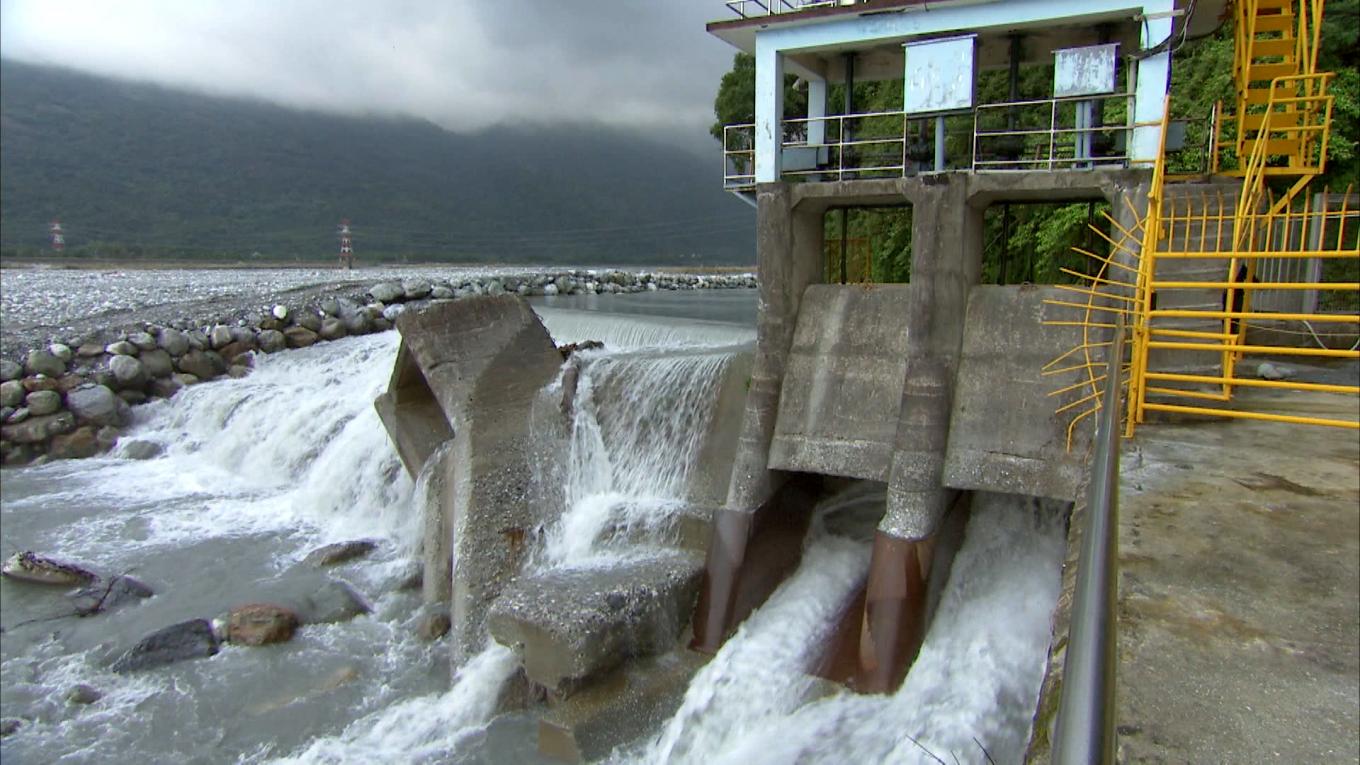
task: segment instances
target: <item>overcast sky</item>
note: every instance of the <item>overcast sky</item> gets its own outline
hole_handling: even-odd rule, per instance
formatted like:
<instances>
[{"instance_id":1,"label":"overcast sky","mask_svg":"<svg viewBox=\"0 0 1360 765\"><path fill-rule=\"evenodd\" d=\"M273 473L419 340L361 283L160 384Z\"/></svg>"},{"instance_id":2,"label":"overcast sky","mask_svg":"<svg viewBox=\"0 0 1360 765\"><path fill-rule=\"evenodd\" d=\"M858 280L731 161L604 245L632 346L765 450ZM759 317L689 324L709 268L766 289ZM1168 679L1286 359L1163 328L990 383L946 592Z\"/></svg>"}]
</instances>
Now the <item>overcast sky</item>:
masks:
<instances>
[{"instance_id":1,"label":"overcast sky","mask_svg":"<svg viewBox=\"0 0 1360 765\"><path fill-rule=\"evenodd\" d=\"M695 150L715 149L706 132L719 77L729 68L734 50L704 31L704 23L730 14L719 0L85 0L0 0L0 56L31 62L63 65L85 71L227 95L258 97L289 106L358 113L402 114L425 118L454 131L476 130L507 122L591 121L634 129Z\"/></svg>"}]
</instances>

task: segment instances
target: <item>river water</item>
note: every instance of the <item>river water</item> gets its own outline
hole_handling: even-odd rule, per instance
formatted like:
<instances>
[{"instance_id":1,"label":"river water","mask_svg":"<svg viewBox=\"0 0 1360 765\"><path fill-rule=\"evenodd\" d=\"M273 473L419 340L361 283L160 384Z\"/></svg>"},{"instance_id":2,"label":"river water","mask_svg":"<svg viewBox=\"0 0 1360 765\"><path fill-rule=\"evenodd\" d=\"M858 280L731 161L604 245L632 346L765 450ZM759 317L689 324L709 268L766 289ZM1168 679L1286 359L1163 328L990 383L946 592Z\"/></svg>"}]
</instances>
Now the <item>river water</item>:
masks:
<instances>
[{"instance_id":1,"label":"river water","mask_svg":"<svg viewBox=\"0 0 1360 765\"><path fill-rule=\"evenodd\" d=\"M446 645L415 638L419 592L401 588L409 575L419 534L418 491L401 467L371 406L390 374L398 336L386 332L263 357L251 376L187 389L171 400L138 407L131 438L160 443L165 452L150 460L105 457L4 471L0 492L0 545L75 559L107 573L131 573L157 590L153 599L88 618L75 618L60 593L0 579L0 715L21 720L20 730L0 741L4 762L535 762L532 717L494 714L498 691L516 667L512 651L493 644L449 677ZM831 532L820 516L809 539L805 563L695 678L676 716L653 735L613 754L619 762L948 762L1015 762L1022 753L1043 666L1063 547L1062 514L1017 498L983 495L978 500L935 623L903 689L890 697L816 696L802 669L806 655L868 565L867 543ZM667 512L678 505L696 429L705 427L711 387L734 355L751 352L756 295L735 291L561 298L539 309L558 343L602 338L606 351L586 353L568 458L567 511L535 557L535 566L604 566L618 558L600 530ZM343 623L305 626L288 644L263 648L224 646L219 655L129 675L110 674L107 661L152 629L191 618L211 618L240 603L265 599L274 585L308 575L300 559L318 544L357 538L379 540L374 554L330 572L362 593L373 611ZM104 696L88 707L66 702L67 690L79 682L97 688ZM627 405L592 407L592 395Z\"/></svg>"}]
</instances>

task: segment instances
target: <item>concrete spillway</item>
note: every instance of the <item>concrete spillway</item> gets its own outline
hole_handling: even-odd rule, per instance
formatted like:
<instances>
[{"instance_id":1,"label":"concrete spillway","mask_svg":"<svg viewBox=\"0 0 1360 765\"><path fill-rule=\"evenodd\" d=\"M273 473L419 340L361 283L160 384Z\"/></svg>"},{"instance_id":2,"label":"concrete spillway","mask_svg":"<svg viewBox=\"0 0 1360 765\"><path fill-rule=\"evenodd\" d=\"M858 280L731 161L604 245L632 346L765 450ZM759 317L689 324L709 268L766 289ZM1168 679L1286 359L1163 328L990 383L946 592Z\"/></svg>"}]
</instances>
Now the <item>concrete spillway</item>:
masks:
<instances>
[{"instance_id":1,"label":"concrete spillway","mask_svg":"<svg viewBox=\"0 0 1360 765\"><path fill-rule=\"evenodd\" d=\"M818 583L799 598L806 625L783 638L799 647L770 665L801 691L778 692L780 708L791 713L809 699L817 674L864 690L896 690L904 662L894 657L865 682L859 646L888 630L899 657L915 656L941 606L971 504L969 494L955 494L948 513L925 543L905 548L922 609L882 611L869 561L891 491L886 463L865 473L790 462L772 508L736 534L724 524L743 517L725 507L753 357L730 328L640 326L548 313L547 320L561 340L605 336L605 348L577 351L565 359L513 298L466 301L402 320L403 350L398 355L391 391L378 405L399 447L417 454L425 447L403 430L410 414L433 404L453 435L423 457L427 574L447 587L426 587L432 606L446 601L455 623L454 666L482 660L487 645L512 648L519 668L504 680L500 703L518 705L536 698L548 701L538 729L541 750L566 759L590 759L664 728L680 761L695 742L727 734L673 733L707 714L731 716L735 712L690 710L665 723L682 698L709 695L705 684L747 685L753 693L763 673L723 652L759 657L764 648L722 647L747 616L754 620L737 635L768 629L758 625L783 621L771 593ZM835 388L862 408L873 402L875 380L823 378L847 369L837 334L808 330L806 376L789 375L784 384ZM780 415L780 438L799 438L798 422L835 435L849 420L816 420L819 413L791 392ZM830 289L802 315L810 327L833 326L851 309ZM715 563L747 537L725 604L713 599ZM859 302L890 307L902 296L885 289ZM886 374L885 401L902 396L902 379ZM716 668L690 683L709 653ZM495 434L477 435L494 413ZM876 602L884 617L860 618ZM900 619L911 619L911 632L899 630Z\"/></svg>"}]
</instances>

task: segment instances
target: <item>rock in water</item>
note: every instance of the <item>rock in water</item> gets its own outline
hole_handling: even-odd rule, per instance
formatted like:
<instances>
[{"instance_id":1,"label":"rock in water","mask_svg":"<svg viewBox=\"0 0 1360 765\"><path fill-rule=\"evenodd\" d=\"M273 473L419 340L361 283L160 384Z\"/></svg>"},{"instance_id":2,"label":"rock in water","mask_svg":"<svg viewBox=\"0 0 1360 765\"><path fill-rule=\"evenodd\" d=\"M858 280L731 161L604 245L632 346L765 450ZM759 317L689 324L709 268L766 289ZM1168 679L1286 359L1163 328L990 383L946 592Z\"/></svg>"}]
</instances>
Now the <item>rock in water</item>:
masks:
<instances>
[{"instance_id":1,"label":"rock in water","mask_svg":"<svg viewBox=\"0 0 1360 765\"><path fill-rule=\"evenodd\" d=\"M17 732L23 726L23 722L16 718L5 718L0 720L0 738L7 737Z\"/></svg>"},{"instance_id":2,"label":"rock in water","mask_svg":"<svg viewBox=\"0 0 1360 765\"><path fill-rule=\"evenodd\" d=\"M211 656L218 652L218 644L210 623L203 619L194 619L164 628L147 636L113 662L110 668L114 672L123 673L148 669L173 663L181 660Z\"/></svg>"},{"instance_id":3,"label":"rock in water","mask_svg":"<svg viewBox=\"0 0 1360 765\"><path fill-rule=\"evenodd\" d=\"M119 606L151 597L155 594L149 586L134 578L120 574L105 582L98 582L75 591L68 595L79 614L87 615L110 610Z\"/></svg>"},{"instance_id":4,"label":"rock in water","mask_svg":"<svg viewBox=\"0 0 1360 765\"><path fill-rule=\"evenodd\" d=\"M323 546L312 551L304 558L304 563L316 566L326 566L333 565L351 560L366 555L376 548L376 542L372 540L352 540Z\"/></svg>"},{"instance_id":5,"label":"rock in water","mask_svg":"<svg viewBox=\"0 0 1360 765\"><path fill-rule=\"evenodd\" d=\"M161 455L164 451L164 447L156 442L138 439L126 443L123 447L121 456L135 460L145 460L154 458Z\"/></svg>"},{"instance_id":6,"label":"rock in water","mask_svg":"<svg viewBox=\"0 0 1360 765\"><path fill-rule=\"evenodd\" d=\"M417 626L417 634L422 640L429 641L437 640L447 634L451 628L451 620L447 611L440 609L434 609L422 616Z\"/></svg>"},{"instance_id":7,"label":"rock in water","mask_svg":"<svg viewBox=\"0 0 1360 765\"><path fill-rule=\"evenodd\" d=\"M95 428L89 424L78 428L70 434L53 436L47 454L53 459L79 459L91 457L100 452L100 445L97 440Z\"/></svg>"},{"instance_id":8,"label":"rock in water","mask_svg":"<svg viewBox=\"0 0 1360 765\"><path fill-rule=\"evenodd\" d=\"M71 704L86 705L94 703L101 699L103 695L100 691L87 684L82 683L74 686L69 689L65 697L67 702Z\"/></svg>"},{"instance_id":9,"label":"rock in water","mask_svg":"<svg viewBox=\"0 0 1360 765\"><path fill-rule=\"evenodd\" d=\"M297 599L290 603L302 624L333 623L345 621L370 612L371 608L360 594L348 584L340 580L326 579L312 592Z\"/></svg>"},{"instance_id":10,"label":"rock in water","mask_svg":"<svg viewBox=\"0 0 1360 765\"><path fill-rule=\"evenodd\" d=\"M14 554L0 566L0 574L16 580L39 584L67 586L87 585L97 578L94 573L76 564L64 562L36 554L30 551L23 551Z\"/></svg>"},{"instance_id":11,"label":"rock in water","mask_svg":"<svg viewBox=\"0 0 1360 765\"><path fill-rule=\"evenodd\" d=\"M229 613L227 627L227 640L235 644L259 646L291 640L298 623L297 615L289 609L271 604L249 604L233 608Z\"/></svg>"}]
</instances>

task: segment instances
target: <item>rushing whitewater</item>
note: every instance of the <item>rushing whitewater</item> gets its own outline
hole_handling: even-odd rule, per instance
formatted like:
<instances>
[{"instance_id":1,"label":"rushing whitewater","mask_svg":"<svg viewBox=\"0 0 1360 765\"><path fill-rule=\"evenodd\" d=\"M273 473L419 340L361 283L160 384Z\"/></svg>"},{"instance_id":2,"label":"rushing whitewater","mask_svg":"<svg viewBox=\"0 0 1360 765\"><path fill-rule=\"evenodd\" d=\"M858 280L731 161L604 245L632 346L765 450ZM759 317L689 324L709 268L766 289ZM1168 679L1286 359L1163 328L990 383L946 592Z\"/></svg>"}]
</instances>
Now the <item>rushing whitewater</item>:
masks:
<instances>
[{"instance_id":1,"label":"rushing whitewater","mask_svg":"<svg viewBox=\"0 0 1360 765\"><path fill-rule=\"evenodd\" d=\"M858 695L845 691L804 704L809 688L807 646L817 641L868 565L868 546L813 530L802 567L733 636L689 687L679 713L646 752L626 758L658 763L855 763L1018 762L1023 756L1048 647L1049 616L1057 600L1065 536L1062 509L1019 496L975 494L972 516L940 604L918 658L899 691L888 696Z\"/></svg>"}]
</instances>

